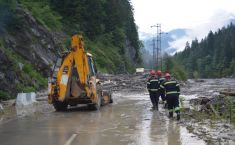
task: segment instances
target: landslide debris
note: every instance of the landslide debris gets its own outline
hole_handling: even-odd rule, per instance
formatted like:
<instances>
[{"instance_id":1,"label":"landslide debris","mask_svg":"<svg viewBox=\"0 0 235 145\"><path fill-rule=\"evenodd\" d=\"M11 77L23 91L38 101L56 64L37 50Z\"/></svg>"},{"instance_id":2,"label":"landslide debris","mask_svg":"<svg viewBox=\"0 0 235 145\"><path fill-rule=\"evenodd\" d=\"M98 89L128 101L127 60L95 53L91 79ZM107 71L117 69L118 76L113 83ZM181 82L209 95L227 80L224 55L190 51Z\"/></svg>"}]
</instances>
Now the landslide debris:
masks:
<instances>
[{"instance_id":1,"label":"landslide debris","mask_svg":"<svg viewBox=\"0 0 235 145\"><path fill-rule=\"evenodd\" d=\"M235 123L235 112L233 111L235 108L235 98L231 96L220 94L220 92L233 92L231 88L235 87L235 79L205 79L200 81L190 80L186 83L185 87L182 87L182 104L183 108L182 113L183 119L182 123L186 126L189 131L195 134L200 138L204 140L209 144L234 144L235 140L235 131L234 133L235 128L233 123Z\"/></svg>"},{"instance_id":2,"label":"landslide debris","mask_svg":"<svg viewBox=\"0 0 235 145\"><path fill-rule=\"evenodd\" d=\"M147 74L141 75L136 74L134 75L128 74L114 75L106 74L102 74L98 76L100 77L101 83L104 89L108 89L112 91L146 91L146 86L147 76L148 76Z\"/></svg>"}]
</instances>

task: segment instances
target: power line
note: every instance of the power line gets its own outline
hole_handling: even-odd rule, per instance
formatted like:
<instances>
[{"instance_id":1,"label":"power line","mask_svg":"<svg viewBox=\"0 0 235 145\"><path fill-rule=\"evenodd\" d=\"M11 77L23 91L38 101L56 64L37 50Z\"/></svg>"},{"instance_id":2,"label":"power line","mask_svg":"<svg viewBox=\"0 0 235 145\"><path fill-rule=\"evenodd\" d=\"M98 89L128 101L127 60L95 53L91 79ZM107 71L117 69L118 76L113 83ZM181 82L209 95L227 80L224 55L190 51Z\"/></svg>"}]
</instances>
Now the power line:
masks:
<instances>
[{"instance_id":1,"label":"power line","mask_svg":"<svg viewBox=\"0 0 235 145\"><path fill-rule=\"evenodd\" d=\"M156 33L157 37L156 36L157 40L157 44L155 46L155 36L153 36L153 67L152 65L153 69L155 68L160 69L161 69L162 72L162 64L163 66L162 62L163 63L162 59L162 55L161 40L161 35L163 34L167 34L169 33L165 33L161 31L161 24L156 24L158 25L154 25L150 27L152 28L156 27L157 29L157 35Z\"/></svg>"}]
</instances>

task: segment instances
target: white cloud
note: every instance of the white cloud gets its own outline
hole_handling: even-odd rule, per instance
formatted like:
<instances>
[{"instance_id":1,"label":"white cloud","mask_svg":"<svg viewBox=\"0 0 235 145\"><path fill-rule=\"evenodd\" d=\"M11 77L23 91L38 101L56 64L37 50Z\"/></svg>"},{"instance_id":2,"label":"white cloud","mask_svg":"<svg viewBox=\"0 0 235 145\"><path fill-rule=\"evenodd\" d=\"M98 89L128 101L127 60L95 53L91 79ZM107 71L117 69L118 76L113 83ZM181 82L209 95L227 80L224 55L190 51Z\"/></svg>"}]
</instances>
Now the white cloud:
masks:
<instances>
[{"instance_id":1,"label":"white cloud","mask_svg":"<svg viewBox=\"0 0 235 145\"><path fill-rule=\"evenodd\" d=\"M175 38L175 36L170 36L176 40L170 43L169 43L171 48L176 48L178 52L179 51L182 51L184 48L187 41L190 43L190 42L196 38L200 41L201 39L206 37L210 30L214 32L218 30L218 29L223 27L224 26L229 24L229 19L234 18L234 16L232 13L224 11L225 10L218 10L214 15L207 20L208 21L197 25L196 25L186 32L186 36L185 36L181 38Z\"/></svg>"},{"instance_id":2,"label":"white cloud","mask_svg":"<svg viewBox=\"0 0 235 145\"><path fill-rule=\"evenodd\" d=\"M135 20L139 28L139 32L144 32L151 33L154 31L149 27L157 23L161 23L163 31L168 31L177 28L192 28L201 24L202 23L206 23L210 17L214 15L218 10L222 10L230 12L234 14L235 12L235 7L234 9L235 1L233 0L131 0L134 7Z\"/></svg>"},{"instance_id":3,"label":"white cloud","mask_svg":"<svg viewBox=\"0 0 235 145\"><path fill-rule=\"evenodd\" d=\"M191 37L186 36L184 37L180 37L182 38L175 40L177 41L169 42L170 47L168 48L176 48L178 52L179 51L185 50L184 49L184 47L186 43L190 38Z\"/></svg>"},{"instance_id":4,"label":"white cloud","mask_svg":"<svg viewBox=\"0 0 235 145\"><path fill-rule=\"evenodd\" d=\"M176 41L170 43L171 47L177 48L177 52L183 50L187 41L191 42L192 39L198 38L199 41L207 35L210 30L215 31L219 28L223 27L224 25L228 24L227 20L235 17L235 0L131 0L132 4L134 7L134 14L136 23L139 29L140 39L144 39L156 33L156 29L151 29L150 25L154 25L161 22L162 27L162 31L166 32L175 29L183 28L188 30L185 37L179 38L172 36Z\"/></svg>"}]
</instances>

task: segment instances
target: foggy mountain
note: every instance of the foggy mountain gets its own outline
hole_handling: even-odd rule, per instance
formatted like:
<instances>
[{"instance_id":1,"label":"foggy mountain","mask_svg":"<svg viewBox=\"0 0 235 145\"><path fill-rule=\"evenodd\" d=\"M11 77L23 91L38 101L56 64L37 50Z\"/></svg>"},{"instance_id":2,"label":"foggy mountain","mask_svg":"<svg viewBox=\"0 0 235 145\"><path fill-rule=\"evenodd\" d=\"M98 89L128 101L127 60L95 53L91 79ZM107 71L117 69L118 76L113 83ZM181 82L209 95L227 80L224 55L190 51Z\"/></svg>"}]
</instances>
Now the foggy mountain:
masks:
<instances>
[{"instance_id":1,"label":"foggy mountain","mask_svg":"<svg viewBox=\"0 0 235 145\"><path fill-rule=\"evenodd\" d=\"M191 31L195 31L195 30L180 28L178 29L174 29L168 32L163 32L161 39L161 45L162 51L163 53L167 53L172 54L176 52L177 48L174 48L170 43L180 39L184 37L189 37L190 30ZM140 31L142 39L143 40L145 49L151 54L153 50L153 34L145 33L141 33ZM231 23L235 24L235 19L230 19L224 22L224 26L229 25L227 24ZM156 41L156 33L155 35L155 39ZM198 37L199 36L195 36L194 38ZM157 42L155 41L155 46ZM186 40L185 43L186 45ZM208 31L209 33L209 30ZM189 42L190 44L190 41Z\"/></svg>"},{"instance_id":2,"label":"foggy mountain","mask_svg":"<svg viewBox=\"0 0 235 145\"><path fill-rule=\"evenodd\" d=\"M186 33L187 29L175 29L168 32L165 32L162 34L161 41L162 44L161 45L162 51L168 53L172 53L176 51L176 48L171 48L169 44L171 42L186 35ZM144 39L143 41L144 43L145 49L151 53L153 48L153 35L151 34L150 34L145 33L141 34ZM155 36L154 35L155 39L156 40L156 35ZM155 40L155 45L156 43L156 42Z\"/></svg>"},{"instance_id":3,"label":"foggy mountain","mask_svg":"<svg viewBox=\"0 0 235 145\"><path fill-rule=\"evenodd\" d=\"M186 34L187 29L175 29L168 32L163 32L161 39L161 45L163 54L164 53L172 53L176 52L176 48L171 48L169 44L177 39L185 36ZM153 63L152 61L153 43L153 35L148 33L141 33L142 40L144 44L144 49L141 51L144 62L145 69L146 68L151 68ZM155 37L155 46L156 44L156 34Z\"/></svg>"},{"instance_id":4,"label":"foggy mountain","mask_svg":"<svg viewBox=\"0 0 235 145\"><path fill-rule=\"evenodd\" d=\"M185 42L181 43L183 44L182 49L184 49L184 44L186 44L186 41L189 41L190 44L191 42L189 38L189 40L186 39L191 37L193 39L200 36L190 36L191 33L196 30L187 29L181 28L178 29L174 29L168 32L164 32L164 34L162 34L161 41L162 45L161 43L162 52L164 53L173 54L177 51L177 48L170 44L179 40L185 40ZM140 33L142 40L144 44L144 49L141 51L144 62L144 66L147 68L151 68L152 66L152 61L153 43L153 34L145 33ZM231 23L235 24L235 19L229 19L225 21L224 22L224 26L225 26ZM155 39L156 39L156 34L154 35ZM210 30L207 30L209 31L205 33L209 33ZM206 35L204 37L204 34L202 38L204 38ZM155 43L156 45L156 40ZM200 37L199 39L201 39Z\"/></svg>"}]
</instances>

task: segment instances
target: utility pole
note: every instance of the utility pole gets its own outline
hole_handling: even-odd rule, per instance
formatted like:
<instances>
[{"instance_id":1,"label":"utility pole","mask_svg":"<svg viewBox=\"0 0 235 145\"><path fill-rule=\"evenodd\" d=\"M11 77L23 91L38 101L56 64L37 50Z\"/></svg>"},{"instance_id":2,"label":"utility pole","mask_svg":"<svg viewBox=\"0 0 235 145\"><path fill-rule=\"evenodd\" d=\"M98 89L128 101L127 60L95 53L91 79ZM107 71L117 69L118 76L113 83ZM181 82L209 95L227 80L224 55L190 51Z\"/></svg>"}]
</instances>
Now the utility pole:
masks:
<instances>
[{"instance_id":1,"label":"utility pole","mask_svg":"<svg viewBox=\"0 0 235 145\"><path fill-rule=\"evenodd\" d=\"M156 27L157 29L157 38L156 42L157 40L157 44L155 47L155 38L153 35L153 67L154 69L156 65L157 69L160 69L159 64L160 64L159 61L160 63L161 49L160 51L161 47L161 34L160 36L161 32L161 24L159 24L151 26L151 28Z\"/></svg>"},{"instance_id":2,"label":"utility pole","mask_svg":"<svg viewBox=\"0 0 235 145\"><path fill-rule=\"evenodd\" d=\"M161 50L160 51L161 47L161 34L160 36L161 32L161 24L157 24L157 69L160 69L159 65L160 67L160 62L159 64L160 60L161 52L160 54Z\"/></svg>"},{"instance_id":3,"label":"utility pole","mask_svg":"<svg viewBox=\"0 0 235 145\"><path fill-rule=\"evenodd\" d=\"M167 34L160 31L162 30L160 28L159 37L160 41L159 42L159 54L160 54L159 58L161 71L162 71L162 67L163 61L162 56L163 54L162 53L161 40L161 35L163 34Z\"/></svg>"},{"instance_id":4,"label":"utility pole","mask_svg":"<svg viewBox=\"0 0 235 145\"><path fill-rule=\"evenodd\" d=\"M160 50L159 48L160 59L159 57L161 65L161 70L162 72L163 64L163 57L161 44L162 40L161 42L162 38L162 36L161 38L162 34L167 34L169 33L161 32L161 28L160 31L159 36L160 38L160 42L159 46Z\"/></svg>"},{"instance_id":5,"label":"utility pole","mask_svg":"<svg viewBox=\"0 0 235 145\"><path fill-rule=\"evenodd\" d=\"M162 54L161 41L161 35L164 33L160 31L162 30L160 28L159 38L160 36L159 47L159 51L160 57L159 55L160 66L161 72L162 70Z\"/></svg>"},{"instance_id":6,"label":"utility pole","mask_svg":"<svg viewBox=\"0 0 235 145\"><path fill-rule=\"evenodd\" d=\"M168 34L161 31L161 24L159 24L151 26L151 28L156 27L157 29L157 44L155 48L155 38L153 35L153 69L155 66L156 63L157 69L160 69L162 72L162 55L161 40L161 35L164 34Z\"/></svg>"},{"instance_id":7,"label":"utility pole","mask_svg":"<svg viewBox=\"0 0 235 145\"><path fill-rule=\"evenodd\" d=\"M153 53L152 54L153 56L152 69L156 69L155 68L157 64L156 63L157 58L156 60L156 50L155 41L155 37L153 33L153 44L152 42L153 48L152 47ZM151 26L151 28L156 27L156 25L152 25L154 26Z\"/></svg>"},{"instance_id":8,"label":"utility pole","mask_svg":"<svg viewBox=\"0 0 235 145\"><path fill-rule=\"evenodd\" d=\"M155 65L156 61L156 56L155 53L156 55L155 51L156 53L155 46L155 39L153 35L153 56L152 69L154 69L156 64Z\"/></svg>"}]
</instances>

